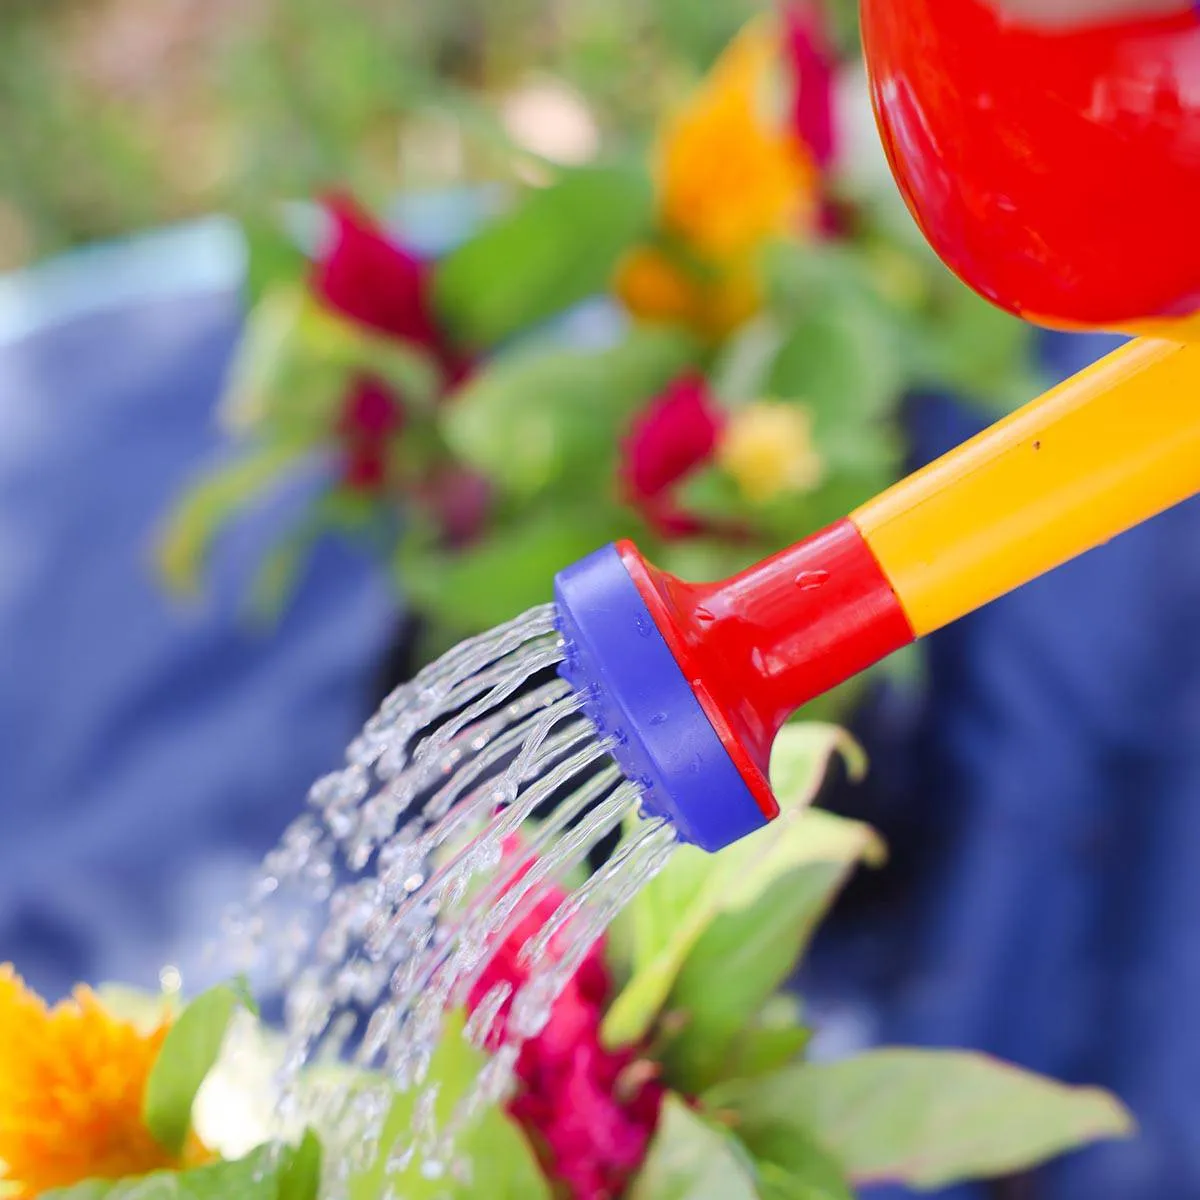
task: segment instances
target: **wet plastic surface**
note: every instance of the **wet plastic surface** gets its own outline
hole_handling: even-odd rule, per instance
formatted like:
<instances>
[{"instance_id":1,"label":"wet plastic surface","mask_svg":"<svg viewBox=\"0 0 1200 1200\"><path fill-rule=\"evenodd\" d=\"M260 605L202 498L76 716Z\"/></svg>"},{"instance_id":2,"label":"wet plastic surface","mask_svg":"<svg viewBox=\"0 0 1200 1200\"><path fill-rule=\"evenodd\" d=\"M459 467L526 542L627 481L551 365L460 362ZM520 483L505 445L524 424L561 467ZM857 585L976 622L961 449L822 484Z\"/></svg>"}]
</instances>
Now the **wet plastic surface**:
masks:
<instances>
[{"instance_id":1,"label":"wet plastic surface","mask_svg":"<svg viewBox=\"0 0 1200 1200\"><path fill-rule=\"evenodd\" d=\"M863 36L885 148L904 195L927 238L952 269L985 296L1015 313L1046 324L1174 335L1168 327L1146 330L1147 321L1186 317L1200 311L1200 240L1195 235L1200 192L1200 12L1074 31L1031 30L1007 23L982 1L862 0ZM1191 322L1190 337L1200 337L1200 322Z\"/></svg>"},{"instance_id":2,"label":"wet plastic surface","mask_svg":"<svg viewBox=\"0 0 1200 1200\"><path fill-rule=\"evenodd\" d=\"M566 656L559 673L590 698L586 710L602 734L614 738L613 755L627 776L639 782L645 790L647 810L670 820L685 840L712 852L765 825L765 816L718 737L649 612L616 547L607 546L562 572L555 583L560 627L566 641Z\"/></svg>"}]
</instances>

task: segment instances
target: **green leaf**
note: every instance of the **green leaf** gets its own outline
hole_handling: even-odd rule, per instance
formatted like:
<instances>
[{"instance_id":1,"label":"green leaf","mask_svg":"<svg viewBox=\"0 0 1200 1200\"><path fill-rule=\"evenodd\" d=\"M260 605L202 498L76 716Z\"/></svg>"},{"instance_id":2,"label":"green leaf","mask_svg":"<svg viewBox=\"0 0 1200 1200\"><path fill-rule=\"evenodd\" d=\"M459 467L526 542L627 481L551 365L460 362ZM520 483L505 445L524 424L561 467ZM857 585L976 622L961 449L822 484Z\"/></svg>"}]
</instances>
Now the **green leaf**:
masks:
<instances>
[{"instance_id":1,"label":"green leaf","mask_svg":"<svg viewBox=\"0 0 1200 1200\"><path fill-rule=\"evenodd\" d=\"M712 1111L724 1111L753 1153L761 1146L778 1146L794 1133L816 1139L843 1163L856 1184L896 1181L932 1189L962 1180L1014 1173L1090 1142L1130 1135L1133 1121L1118 1100L1100 1089L1069 1087L978 1054L938 1050L883 1049L835 1063L789 1067L770 1076L724 1084L707 1093L703 1102Z\"/></svg>"},{"instance_id":2,"label":"green leaf","mask_svg":"<svg viewBox=\"0 0 1200 1200\"><path fill-rule=\"evenodd\" d=\"M751 0L728 0L718 5L696 4L686 0L658 0L654 8L655 22L669 50L672 60L677 55L687 67L700 71L712 64L744 25L757 16L763 10Z\"/></svg>"},{"instance_id":3,"label":"green leaf","mask_svg":"<svg viewBox=\"0 0 1200 1200\"><path fill-rule=\"evenodd\" d=\"M858 781L865 777L868 767L866 756L859 744L842 729L829 725L813 723L790 723L781 730L773 748L770 765L770 782L781 806L790 810L807 804L823 782L832 754L837 752L845 762L847 771L852 780Z\"/></svg>"},{"instance_id":4,"label":"green leaf","mask_svg":"<svg viewBox=\"0 0 1200 1200\"><path fill-rule=\"evenodd\" d=\"M261 563L252 583L248 606L255 623L264 626L273 625L279 618L293 594L310 555L324 530L318 522L305 521L296 529L291 531L271 549Z\"/></svg>"},{"instance_id":5,"label":"green leaf","mask_svg":"<svg viewBox=\"0 0 1200 1200\"><path fill-rule=\"evenodd\" d=\"M254 435L289 444L315 446L329 441L349 388L357 377L369 375L390 386L410 410L430 411L443 383L441 371L424 348L382 335L353 322L326 307L300 283L288 283L268 290L250 314L219 406L224 426L236 436Z\"/></svg>"},{"instance_id":6,"label":"green leaf","mask_svg":"<svg viewBox=\"0 0 1200 1200\"><path fill-rule=\"evenodd\" d=\"M557 182L526 194L516 209L446 256L435 269L435 297L438 310L465 343L480 348L490 347L596 293L605 291L618 260L653 224L653 197L648 177L641 171L607 167L565 171Z\"/></svg>"},{"instance_id":7,"label":"green leaf","mask_svg":"<svg viewBox=\"0 0 1200 1200\"><path fill-rule=\"evenodd\" d=\"M600 512L572 512L568 517L560 510L534 513L527 520L497 531L486 539L452 556L415 557L405 548L397 564L397 580L407 600L458 631L460 635L486 630L552 598L554 576L558 571L611 540L616 530Z\"/></svg>"},{"instance_id":8,"label":"green leaf","mask_svg":"<svg viewBox=\"0 0 1200 1200\"><path fill-rule=\"evenodd\" d=\"M886 299L872 271L870 259L859 245L840 240L822 242L784 241L776 244L766 259L768 294L774 308L788 314L805 314L830 302L871 309L873 320L894 312L895 306Z\"/></svg>"},{"instance_id":9,"label":"green leaf","mask_svg":"<svg viewBox=\"0 0 1200 1200\"><path fill-rule=\"evenodd\" d=\"M900 362L890 348L883 329L875 327L852 309L833 306L817 309L794 324L775 359L766 385L771 396L803 401L813 413L815 434L819 442L832 432L851 427L860 430L864 423L892 415L904 383Z\"/></svg>"},{"instance_id":10,"label":"green leaf","mask_svg":"<svg viewBox=\"0 0 1200 1200\"><path fill-rule=\"evenodd\" d=\"M227 982L224 986L232 991L239 1004L255 1018L259 1018L261 1015L258 1003L251 990L248 979L243 975L238 975Z\"/></svg>"},{"instance_id":11,"label":"green leaf","mask_svg":"<svg viewBox=\"0 0 1200 1200\"><path fill-rule=\"evenodd\" d=\"M296 527L285 533L264 557L252 583L248 607L253 622L261 626L275 624L290 598L316 545L327 535L340 535L349 540L378 544L379 552L385 555L391 548L391 538L385 535L388 525L382 509L371 497L352 493L344 489L335 489L315 498Z\"/></svg>"},{"instance_id":12,"label":"green leaf","mask_svg":"<svg viewBox=\"0 0 1200 1200\"><path fill-rule=\"evenodd\" d=\"M687 1025L672 1046L667 1077L673 1085L693 1095L727 1077L753 1070L753 1057L803 1046L807 1038L803 1029L755 1030L754 1017L795 971L812 934L855 865L853 858L832 862L813 862L781 876L748 908L720 914L699 939L683 965L670 996L667 1008L687 1014Z\"/></svg>"},{"instance_id":13,"label":"green leaf","mask_svg":"<svg viewBox=\"0 0 1200 1200\"><path fill-rule=\"evenodd\" d=\"M185 1008L168 1032L147 1081L142 1105L145 1124L157 1141L170 1152L179 1152L190 1127L193 1103L201 1085L218 1058L230 1020L239 1008L248 1006L244 985L217 985L201 994Z\"/></svg>"},{"instance_id":14,"label":"green leaf","mask_svg":"<svg viewBox=\"0 0 1200 1200\"><path fill-rule=\"evenodd\" d=\"M616 347L602 351L554 350L523 350L499 359L459 391L443 413L443 433L454 452L510 493L527 498L559 482L569 481L577 495L589 497L601 479L607 489L615 464L620 434L632 414L697 357L695 341L676 331L635 327Z\"/></svg>"},{"instance_id":15,"label":"green leaf","mask_svg":"<svg viewBox=\"0 0 1200 1200\"><path fill-rule=\"evenodd\" d=\"M811 1031L802 1023L800 1001L795 995L780 993L769 998L752 1020L733 1040L725 1067L727 1078L748 1078L773 1071L797 1059L803 1052L811 1039Z\"/></svg>"},{"instance_id":16,"label":"green leaf","mask_svg":"<svg viewBox=\"0 0 1200 1200\"><path fill-rule=\"evenodd\" d=\"M199 590L206 559L216 538L225 524L237 516L243 507L276 482L300 461L306 452L304 448L282 444L269 444L256 447L235 461L204 478L184 495L170 516L159 540L156 553L158 568L168 588L179 594L195 595Z\"/></svg>"},{"instance_id":17,"label":"green leaf","mask_svg":"<svg viewBox=\"0 0 1200 1200\"><path fill-rule=\"evenodd\" d=\"M517 1125L497 1106L488 1107L477 1120L462 1131L456 1141L457 1153L472 1166L473 1184L454 1177L427 1178L417 1155L413 1155L405 1168L388 1171L388 1163L400 1145L408 1143L413 1134L414 1115L419 1089L394 1094L381 1132L379 1153L369 1167L351 1176L348 1193L349 1200L377 1200L385 1194L403 1195L406 1200L472 1200L484 1191L490 1200L550 1200L550 1190L529 1146ZM487 1058L465 1041L461 1012L449 1018L430 1067L429 1079L438 1083L434 1114L439 1130L445 1130L462 1098L473 1085Z\"/></svg>"},{"instance_id":18,"label":"green leaf","mask_svg":"<svg viewBox=\"0 0 1200 1200\"><path fill-rule=\"evenodd\" d=\"M302 249L287 228L282 213L257 209L244 215L240 222L247 249L247 267L243 290L248 308L252 308L269 291L283 282L293 281L305 274L308 267L308 261Z\"/></svg>"},{"instance_id":19,"label":"green leaf","mask_svg":"<svg viewBox=\"0 0 1200 1200\"><path fill-rule=\"evenodd\" d=\"M855 424L889 415L905 385L905 336L910 319L881 297L860 252L836 243L799 246L785 243L770 257L770 285L780 322L792 332L780 349L768 382L775 395L805 400L816 413L818 433L843 424Z\"/></svg>"},{"instance_id":20,"label":"green leaf","mask_svg":"<svg viewBox=\"0 0 1200 1200\"><path fill-rule=\"evenodd\" d=\"M273 1149L265 1145L241 1160L217 1163L181 1172L158 1172L144 1176L119 1180L95 1180L43 1193L43 1200L233 1200L313 1200L315 1193L314 1161L319 1165L319 1146L307 1138L298 1152L285 1147ZM285 1180L301 1180L305 1190L284 1191ZM303 1156L304 1164L293 1177L296 1161Z\"/></svg>"},{"instance_id":21,"label":"green leaf","mask_svg":"<svg viewBox=\"0 0 1200 1200\"><path fill-rule=\"evenodd\" d=\"M315 1132L308 1128L299 1145L287 1158L280 1170L278 1179L277 1200L317 1200L321 1178L322 1150L320 1142Z\"/></svg>"},{"instance_id":22,"label":"green leaf","mask_svg":"<svg viewBox=\"0 0 1200 1200\"><path fill-rule=\"evenodd\" d=\"M784 1121L778 1124L755 1129L752 1140L744 1143L755 1160L762 1195L776 1200L853 1200L844 1168L808 1131L791 1122Z\"/></svg>"},{"instance_id":23,"label":"green leaf","mask_svg":"<svg viewBox=\"0 0 1200 1200\"><path fill-rule=\"evenodd\" d=\"M941 268L939 295L931 311L915 329L910 347L917 379L957 393L1005 412L1033 398L1043 387L1034 360L1032 327L983 299Z\"/></svg>"},{"instance_id":24,"label":"green leaf","mask_svg":"<svg viewBox=\"0 0 1200 1200\"><path fill-rule=\"evenodd\" d=\"M668 1094L664 1102L659 1124L644 1164L630 1186L627 1200L758 1200L754 1167L736 1141L726 1132L712 1125L674 1094Z\"/></svg>"},{"instance_id":25,"label":"green leaf","mask_svg":"<svg viewBox=\"0 0 1200 1200\"><path fill-rule=\"evenodd\" d=\"M768 384L775 361L788 336L780 322L769 314L764 314L748 322L732 335L720 352L710 372L710 384L715 395L731 407L764 397L769 391Z\"/></svg>"},{"instance_id":26,"label":"green leaf","mask_svg":"<svg viewBox=\"0 0 1200 1200\"><path fill-rule=\"evenodd\" d=\"M665 869L640 892L627 911L634 948L634 973L606 1014L602 1034L609 1045L635 1041L644 1035L663 1006L694 947L720 914L749 908L776 882L807 863L851 862L880 850L877 839L863 826L822 813L804 811L821 786L830 758L837 752L850 755L852 768L861 767L861 755L848 735L834 726L796 725L785 728L777 742L773 772L782 813L771 825L713 856L688 845L678 849Z\"/></svg>"},{"instance_id":27,"label":"green leaf","mask_svg":"<svg viewBox=\"0 0 1200 1200\"><path fill-rule=\"evenodd\" d=\"M815 1190L804 1181L795 1180L788 1172L770 1163L758 1163L757 1168L757 1177L758 1181L757 1194L760 1200L827 1200L828 1193L822 1194L821 1190Z\"/></svg>"},{"instance_id":28,"label":"green leaf","mask_svg":"<svg viewBox=\"0 0 1200 1200\"><path fill-rule=\"evenodd\" d=\"M794 1135L794 1131L789 1131L786 1151L795 1165L789 1168L772 1161L755 1159L759 1183L759 1196L764 1200L853 1200L853 1196L846 1182L840 1166L819 1147Z\"/></svg>"},{"instance_id":29,"label":"green leaf","mask_svg":"<svg viewBox=\"0 0 1200 1200\"><path fill-rule=\"evenodd\" d=\"M279 397L288 387L305 314L314 304L301 282L292 280L265 289L248 314L219 405L223 427L239 437L262 429L281 405ZM292 398L289 407L291 414L308 406L303 402L311 392L306 388L299 400ZM334 379L319 378L317 392L337 386L340 375Z\"/></svg>"}]
</instances>

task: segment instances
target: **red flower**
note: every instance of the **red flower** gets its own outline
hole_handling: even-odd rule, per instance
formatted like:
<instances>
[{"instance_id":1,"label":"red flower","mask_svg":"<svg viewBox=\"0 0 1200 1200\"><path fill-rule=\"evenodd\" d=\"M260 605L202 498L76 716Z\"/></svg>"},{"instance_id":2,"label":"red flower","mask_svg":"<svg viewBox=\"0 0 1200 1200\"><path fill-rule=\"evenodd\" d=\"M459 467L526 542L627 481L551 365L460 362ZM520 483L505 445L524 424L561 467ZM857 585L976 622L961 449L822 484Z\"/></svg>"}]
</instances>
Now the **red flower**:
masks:
<instances>
[{"instance_id":1,"label":"red flower","mask_svg":"<svg viewBox=\"0 0 1200 1200\"><path fill-rule=\"evenodd\" d=\"M343 404L337 430L344 448L343 483L354 491L372 494L381 492L387 484L388 439L403 427L406 415L403 407L385 385L368 376L355 383Z\"/></svg>"},{"instance_id":2,"label":"red flower","mask_svg":"<svg viewBox=\"0 0 1200 1200\"><path fill-rule=\"evenodd\" d=\"M416 345L435 357L445 375L448 389L461 382L469 372L470 361L454 348L439 324L432 297L430 264L391 239L351 197L334 195L324 203L331 222L331 237L312 267L309 289L329 308L350 321L384 335ZM342 483L355 491L380 494L388 484L388 442L404 428L408 416L402 398L378 378L364 377L355 382L344 400L336 431L344 449ZM449 543L460 544L479 530L487 502L482 480L472 485L462 472L452 472L452 481L435 471L427 481L430 503Z\"/></svg>"},{"instance_id":3,"label":"red flower","mask_svg":"<svg viewBox=\"0 0 1200 1200\"><path fill-rule=\"evenodd\" d=\"M339 422L339 433L348 440L366 441L383 439L401 429L405 421L404 409L387 387L369 376L356 384L345 401Z\"/></svg>"},{"instance_id":4,"label":"red flower","mask_svg":"<svg viewBox=\"0 0 1200 1200\"><path fill-rule=\"evenodd\" d=\"M612 985L603 956L603 943L598 941L555 1003L548 1023L539 1036L524 1042L516 1069L520 1089L510 1104L510 1114L526 1128L549 1176L559 1183L571 1200L616 1200L641 1164L657 1124L663 1088L643 1070L630 1070L638 1055L633 1048L610 1052L600 1043L600 1025ZM520 960L520 949L542 926L566 896L560 889L548 888L528 917L518 924L498 950L470 996L468 1007L474 1009L493 986L506 981L516 992L528 978L528 967ZM508 1015L507 1004L493 1026L491 1044L496 1049L504 1040Z\"/></svg>"},{"instance_id":5,"label":"red flower","mask_svg":"<svg viewBox=\"0 0 1200 1200\"><path fill-rule=\"evenodd\" d=\"M493 493L492 485L483 475L466 468L450 465L434 470L419 488L422 500L433 514L447 546L457 548L471 544L484 528L490 512Z\"/></svg>"},{"instance_id":6,"label":"red flower","mask_svg":"<svg viewBox=\"0 0 1200 1200\"><path fill-rule=\"evenodd\" d=\"M831 164L835 153L834 96L836 57L827 35L819 0L800 0L784 4L782 16L786 57L791 70L793 87L791 124L794 132L810 152L817 166L824 172Z\"/></svg>"},{"instance_id":7,"label":"red flower","mask_svg":"<svg viewBox=\"0 0 1200 1200\"><path fill-rule=\"evenodd\" d=\"M455 350L439 324L432 297L430 265L389 238L362 208L349 196L333 195L324 204L332 222L332 237L314 264L309 287L327 306L346 318L378 332L418 345L435 355L452 385L460 382L470 369L467 359Z\"/></svg>"},{"instance_id":8,"label":"red flower","mask_svg":"<svg viewBox=\"0 0 1200 1200\"><path fill-rule=\"evenodd\" d=\"M379 442L369 442L352 446L347 449L343 471L343 483L351 490L367 494L375 494L382 491L387 481L387 458L385 446Z\"/></svg>"},{"instance_id":9,"label":"red flower","mask_svg":"<svg viewBox=\"0 0 1200 1200\"><path fill-rule=\"evenodd\" d=\"M705 531L707 523L679 508L672 494L676 485L713 460L727 417L711 395L704 377L689 373L674 380L635 419L623 444L619 476L623 496L661 536L672 540Z\"/></svg>"},{"instance_id":10,"label":"red flower","mask_svg":"<svg viewBox=\"0 0 1200 1200\"><path fill-rule=\"evenodd\" d=\"M328 306L349 319L383 333L427 347L435 346L439 340L436 322L429 301L428 265L388 239L353 199L345 196L332 196L325 205L332 222L332 238L312 269L311 288Z\"/></svg>"}]
</instances>

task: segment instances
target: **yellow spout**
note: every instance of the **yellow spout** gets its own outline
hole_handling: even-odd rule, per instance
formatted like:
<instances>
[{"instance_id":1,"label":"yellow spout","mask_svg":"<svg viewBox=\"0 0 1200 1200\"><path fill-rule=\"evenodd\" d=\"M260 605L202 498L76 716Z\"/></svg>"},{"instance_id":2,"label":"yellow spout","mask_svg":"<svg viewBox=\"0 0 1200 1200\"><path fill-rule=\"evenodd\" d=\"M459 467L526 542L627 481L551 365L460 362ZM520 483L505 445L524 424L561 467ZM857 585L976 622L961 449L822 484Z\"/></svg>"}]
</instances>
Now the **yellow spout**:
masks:
<instances>
[{"instance_id":1,"label":"yellow spout","mask_svg":"<svg viewBox=\"0 0 1200 1200\"><path fill-rule=\"evenodd\" d=\"M932 632L1200 491L1200 345L1142 339L1125 346L858 509L852 517L886 573L917 636Z\"/></svg>"}]
</instances>

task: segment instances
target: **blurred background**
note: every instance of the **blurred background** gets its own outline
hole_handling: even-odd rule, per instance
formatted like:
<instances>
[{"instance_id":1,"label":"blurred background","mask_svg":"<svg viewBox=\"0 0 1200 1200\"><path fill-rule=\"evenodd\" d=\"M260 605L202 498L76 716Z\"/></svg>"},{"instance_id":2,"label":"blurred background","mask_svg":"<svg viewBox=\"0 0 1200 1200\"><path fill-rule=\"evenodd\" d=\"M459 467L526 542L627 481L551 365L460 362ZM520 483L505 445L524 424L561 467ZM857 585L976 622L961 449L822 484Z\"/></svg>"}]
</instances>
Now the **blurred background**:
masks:
<instances>
[{"instance_id":1,"label":"blurred background","mask_svg":"<svg viewBox=\"0 0 1200 1200\"><path fill-rule=\"evenodd\" d=\"M76 246L175 221L312 193L333 183L384 193L509 180L521 169L512 142L563 162L596 157L642 146L664 108L700 75L748 18L770 6L743 0L698 7L682 0L458 1L440 6L360 0L338 6L315 0L112 2L16 0L4 10L3 151L4 209L0 264L9 269ZM831 14L838 37L852 38L853 5L839 4Z\"/></svg>"},{"instance_id":2,"label":"blurred background","mask_svg":"<svg viewBox=\"0 0 1200 1200\"><path fill-rule=\"evenodd\" d=\"M813 530L1114 346L1113 339L1043 334L990 310L949 277L924 247L895 193L874 136L850 2L790 8L766 51L752 22L777 6L752 0L237 0L8 0L0 12L0 809L0 954L51 997L81 980L153 985L164 965L199 983L218 914L380 698L438 650L546 598L553 571L611 536L634 536L656 562L695 578L719 576ZM879 1040L975 1046L1061 1078L1112 1087L1140 1117L1143 1135L992 1190L998 1195L1172 1200L1199 1195L1200 763L1200 671L1192 622L1200 595L1199 512L1188 504L948 630L810 713L850 723L873 756L871 780L853 790L831 781L825 803L876 824L892 844L892 864L852 886L801 978L830 1055Z\"/></svg>"}]
</instances>

